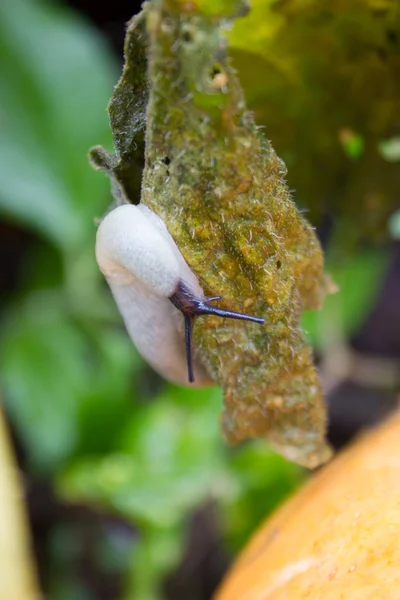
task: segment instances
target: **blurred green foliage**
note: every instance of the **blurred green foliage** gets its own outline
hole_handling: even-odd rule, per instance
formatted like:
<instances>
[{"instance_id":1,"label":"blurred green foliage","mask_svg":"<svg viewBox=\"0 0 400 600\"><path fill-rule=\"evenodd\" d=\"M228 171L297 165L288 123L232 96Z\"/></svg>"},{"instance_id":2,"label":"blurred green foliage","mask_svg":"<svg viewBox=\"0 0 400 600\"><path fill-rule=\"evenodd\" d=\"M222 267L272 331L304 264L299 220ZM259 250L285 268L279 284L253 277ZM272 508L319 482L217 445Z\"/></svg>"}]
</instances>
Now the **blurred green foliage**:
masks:
<instances>
[{"instance_id":1,"label":"blurred green foliage","mask_svg":"<svg viewBox=\"0 0 400 600\"><path fill-rule=\"evenodd\" d=\"M400 181L399 156L395 141L398 137L398 117L400 110L400 12L397 0L332 0L326 3L315 0L251 0L252 9L246 17L237 20L229 36L231 54L245 90L249 107L254 110L257 124L265 126L278 154L287 164L289 185L296 189L296 201L310 210L311 217L315 222L328 212L338 219L336 226L341 228L341 245L345 248L366 237L385 235L389 214L397 206ZM389 141L391 149L385 153Z\"/></svg>"},{"instance_id":2,"label":"blurred green foliage","mask_svg":"<svg viewBox=\"0 0 400 600\"><path fill-rule=\"evenodd\" d=\"M0 69L2 76L0 91L0 211L4 218L38 234L27 255L23 258L18 287L2 310L0 333L1 388L8 414L25 448L30 477L51 479L60 496L73 502L86 503L120 515L140 531L137 544L123 546L128 568L126 598L153 599L159 597L160 577L178 563L185 538L185 523L192 510L210 499L215 503L226 544L237 549L265 514L302 480L302 471L273 454L264 443L251 443L237 449L226 448L220 437L218 423L222 395L215 389L196 391L165 385L147 371L127 337L108 290L99 274L94 257L95 218L103 214L111 201L107 179L93 172L87 162L87 149L98 142L111 149L111 135L105 108L119 75L112 54L100 35L72 12L55 3L44 4L38 0L6 0L0 4ZM346 337L357 330L372 304L389 261L386 255L365 249L343 264L334 263L334 275L342 290L318 316L307 316L306 326L312 340L323 350L326 324L338 326ZM91 592L67 576L67 566L79 538L79 530L66 532L60 525L53 535L50 592L53 598L91 598ZM250 96L256 79L260 95L269 83L251 69L243 81ZM99 541L99 555L113 569L112 542L106 537ZM271 112L276 136L287 127L279 112ZM299 150L283 136L287 157ZM346 154L363 153L360 142ZM262 48L263 33L258 27L255 38ZM318 189L331 183L315 176ZM299 113L300 124L307 130L307 120ZM281 97L287 92L274 90Z\"/></svg>"}]
</instances>

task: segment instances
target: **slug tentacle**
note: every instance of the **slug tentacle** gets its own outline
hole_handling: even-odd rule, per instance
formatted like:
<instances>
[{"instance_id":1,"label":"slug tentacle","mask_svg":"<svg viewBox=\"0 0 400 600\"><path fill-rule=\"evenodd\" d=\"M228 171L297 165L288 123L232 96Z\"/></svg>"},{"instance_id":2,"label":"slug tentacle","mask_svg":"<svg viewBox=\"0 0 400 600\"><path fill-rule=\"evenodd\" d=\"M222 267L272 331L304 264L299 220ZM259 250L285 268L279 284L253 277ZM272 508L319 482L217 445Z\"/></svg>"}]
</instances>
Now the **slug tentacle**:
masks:
<instances>
[{"instance_id":1,"label":"slug tentacle","mask_svg":"<svg viewBox=\"0 0 400 600\"><path fill-rule=\"evenodd\" d=\"M192 357L192 339L194 320L190 315L184 313L185 335L186 361L187 364L188 380L190 383L194 382L193 364Z\"/></svg>"}]
</instances>

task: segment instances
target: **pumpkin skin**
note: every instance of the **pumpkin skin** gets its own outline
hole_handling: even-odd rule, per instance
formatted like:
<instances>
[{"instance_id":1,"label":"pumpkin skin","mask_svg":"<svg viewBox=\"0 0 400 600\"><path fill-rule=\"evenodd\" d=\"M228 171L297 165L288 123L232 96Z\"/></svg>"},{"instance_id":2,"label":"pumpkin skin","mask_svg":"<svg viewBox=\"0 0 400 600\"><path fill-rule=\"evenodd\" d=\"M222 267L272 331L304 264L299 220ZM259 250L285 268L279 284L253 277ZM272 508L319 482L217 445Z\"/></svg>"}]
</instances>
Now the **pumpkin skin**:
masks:
<instances>
[{"instance_id":1,"label":"pumpkin skin","mask_svg":"<svg viewBox=\"0 0 400 600\"><path fill-rule=\"evenodd\" d=\"M374 431L367 433L309 480L306 485L263 524L233 566L215 596L213 600L398 600L400 596L400 413Z\"/></svg>"}]
</instances>

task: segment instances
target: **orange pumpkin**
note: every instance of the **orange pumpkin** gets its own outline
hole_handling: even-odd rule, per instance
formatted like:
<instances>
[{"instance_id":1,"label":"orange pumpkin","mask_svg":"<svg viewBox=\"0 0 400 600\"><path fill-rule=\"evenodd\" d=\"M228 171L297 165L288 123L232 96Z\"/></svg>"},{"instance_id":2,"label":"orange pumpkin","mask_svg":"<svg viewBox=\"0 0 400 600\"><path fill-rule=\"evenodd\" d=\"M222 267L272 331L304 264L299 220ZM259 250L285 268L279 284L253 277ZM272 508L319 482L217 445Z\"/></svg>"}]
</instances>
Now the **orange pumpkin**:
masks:
<instances>
[{"instance_id":1,"label":"orange pumpkin","mask_svg":"<svg viewBox=\"0 0 400 600\"><path fill-rule=\"evenodd\" d=\"M400 414L377 429L365 435L310 479L303 488L264 523L233 566L216 595L214 600L400 600Z\"/></svg>"}]
</instances>

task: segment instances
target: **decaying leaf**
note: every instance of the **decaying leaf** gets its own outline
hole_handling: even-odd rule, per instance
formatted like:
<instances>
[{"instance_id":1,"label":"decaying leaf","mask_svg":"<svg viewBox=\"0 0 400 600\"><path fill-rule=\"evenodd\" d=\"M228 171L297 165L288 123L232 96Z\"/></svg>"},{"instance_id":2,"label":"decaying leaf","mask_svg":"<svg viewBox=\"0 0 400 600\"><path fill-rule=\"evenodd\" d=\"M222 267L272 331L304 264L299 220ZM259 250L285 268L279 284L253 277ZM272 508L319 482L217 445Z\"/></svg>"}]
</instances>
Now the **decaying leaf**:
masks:
<instances>
[{"instance_id":1,"label":"decaying leaf","mask_svg":"<svg viewBox=\"0 0 400 600\"><path fill-rule=\"evenodd\" d=\"M145 29L148 64L149 96L147 108L146 151L141 200L163 219L189 265L199 278L207 296L223 295L224 307L264 317L267 325L246 324L209 317L197 320L194 335L196 351L212 377L224 389L225 405L222 421L224 433L230 444L251 437L265 437L276 450L291 460L312 468L328 459L330 452L325 442L326 412L310 348L305 344L299 323L301 312L307 308L319 308L325 292L322 253L313 229L300 215L284 182L285 166L255 125L251 114L247 111L240 86L228 59L224 29L232 18L243 11L243 3L231 0L207 1L155 0L144 5L142 13L131 21L127 32L125 69L109 106L116 150L116 158L97 148L92 151L92 160L111 174L120 195L135 203L139 200L131 194L129 166L135 158L138 115L135 108L143 96L145 76L137 73L137 31L142 42Z\"/></svg>"}]
</instances>

